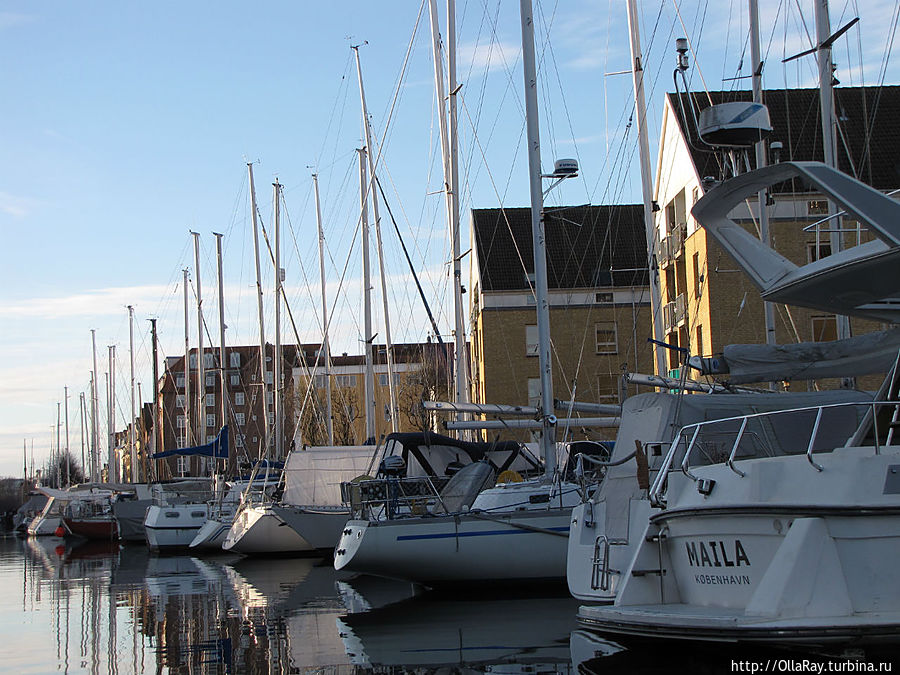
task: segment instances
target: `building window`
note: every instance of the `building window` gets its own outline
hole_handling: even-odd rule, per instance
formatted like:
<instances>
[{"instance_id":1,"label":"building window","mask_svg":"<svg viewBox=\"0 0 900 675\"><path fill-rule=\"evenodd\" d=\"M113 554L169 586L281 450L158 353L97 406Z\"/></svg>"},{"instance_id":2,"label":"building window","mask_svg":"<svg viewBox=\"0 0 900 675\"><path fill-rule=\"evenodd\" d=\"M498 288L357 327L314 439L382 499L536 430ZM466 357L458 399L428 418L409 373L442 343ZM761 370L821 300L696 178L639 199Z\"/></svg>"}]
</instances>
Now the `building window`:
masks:
<instances>
[{"instance_id":1,"label":"building window","mask_svg":"<svg viewBox=\"0 0 900 675\"><path fill-rule=\"evenodd\" d=\"M211 443L215 441L216 437L215 435L208 435L207 434L205 443Z\"/></svg>"},{"instance_id":2,"label":"building window","mask_svg":"<svg viewBox=\"0 0 900 675\"><path fill-rule=\"evenodd\" d=\"M822 315L811 317L812 337L813 341L818 342L833 341L837 339L837 320L835 315Z\"/></svg>"},{"instance_id":3,"label":"building window","mask_svg":"<svg viewBox=\"0 0 900 675\"><path fill-rule=\"evenodd\" d=\"M614 300L614 296L612 292L597 292L595 295L595 304L613 304Z\"/></svg>"},{"instance_id":4,"label":"building window","mask_svg":"<svg viewBox=\"0 0 900 675\"><path fill-rule=\"evenodd\" d=\"M205 399L205 403L206 407L215 407L216 403L216 399L215 394L206 394Z\"/></svg>"},{"instance_id":5,"label":"building window","mask_svg":"<svg viewBox=\"0 0 900 675\"><path fill-rule=\"evenodd\" d=\"M215 414L207 414L206 417L206 426L209 427L214 427L216 424L216 418Z\"/></svg>"},{"instance_id":6,"label":"building window","mask_svg":"<svg viewBox=\"0 0 900 675\"><path fill-rule=\"evenodd\" d=\"M384 407L384 417L385 421L390 421L391 419L391 409L389 404L385 404Z\"/></svg>"},{"instance_id":7,"label":"building window","mask_svg":"<svg viewBox=\"0 0 900 675\"><path fill-rule=\"evenodd\" d=\"M185 476L188 471L188 458L184 456L178 456L176 459L176 469L177 473L181 476Z\"/></svg>"},{"instance_id":8,"label":"building window","mask_svg":"<svg viewBox=\"0 0 900 675\"><path fill-rule=\"evenodd\" d=\"M540 378L528 378L527 387L528 385L528 406L540 407L542 401L541 390L541 382Z\"/></svg>"},{"instance_id":9,"label":"building window","mask_svg":"<svg viewBox=\"0 0 900 675\"><path fill-rule=\"evenodd\" d=\"M229 363L231 368L239 368L241 363L241 356L240 352L231 351L229 355Z\"/></svg>"},{"instance_id":10,"label":"building window","mask_svg":"<svg viewBox=\"0 0 900 675\"><path fill-rule=\"evenodd\" d=\"M342 387L356 387L356 375L338 375L335 377L337 386Z\"/></svg>"},{"instance_id":11,"label":"building window","mask_svg":"<svg viewBox=\"0 0 900 675\"><path fill-rule=\"evenodd\" d=\"M828 215L828 200L810 200L807 202L808 210L808 214L812 216Z\"/></svg>"},{"instance_id":12,"label":"building window","mask_svg":"<svg viewBox=\"0 0 900 675\"><path fill-rule=\"evenodd\" d=\"M240 384L240 375L238 374L234 374L230 375L230 382L231 386L239 386Z\"/></svg>"},{"instance_id":13,"label":"building window","mask_svg":"<svg viewBox=\"0 0 900 675\"><path fill-rule=\"evenodd\" d=\"M176 407L178 408L182 408L182 410L185 406L185 395L181 394L177 394L179 395L176 395Z\"/></svg>"},{"instance_id":14,"label":"building window","mask_svg":"<svg viewBox=\"0 0 900 675\"><path fill-rule=\"evenodd\" d=\"M184 389L185 383L185 379L183 375L178 375L176 378L176 387L179 389Z\"/></svg>"},{"instance_id":15,"label":"building window","mask_svg":"<svg viewBox=\"0 0 900 675\"><path fill-rule=\"evenodd\" d=\"M213 374L206 374L205 377L205 383L206 387L214 387L215 385L215 375Z\"/></svg>"},{"instance_id":16,"label":"building window","mask_svg":"<svg viewBox=\"0 0 900 675\"><path fill-rule=\"evenodd\" d=\"M192 371L193 370L197 368L197 357L196 353L191 353L189 356L189 367Z\"/></svg>"},{"instance_id":17,"label":"building window","mask_svg":"<svg viewBox=\"0 0 900 675\"><path fill-rule=\"evenodd\" d=\"M273 384L274 380L273 375L273 371L269 370L267 370L265 376L265 383L269 385Z\"/></svg>"},{"instance_id":18,"label":"building window","mask_svg":"<svg viewBox=\"0 0 900 675\"><path fill-rule=\"evenodd\" d=\"M245 413L239 412L235 414L236 424L239 426L244 426L245 422Z\"/></svg>"},{"instance_id":19,"label":"building window","mask_svg":"<svg viewBox=\"0 0 900 675\"><path fill-rule=\"evenodd\" d=\"M829 239L820 239L817 247L816 242L807 242L807 262L810 263L820 259L831 255L831 245Z\"/></svg>"},{"instance_id":20,"label":"building window","mask_svg":"<svg viewBox=\"0 0 900 675\"><path fill-rule=\"evenodd\" d=\"M597 378L598 394L597 401L601 403L619 403L619 385L620 379L618 375L604 374L600 374Z\"/></svg>"},{"instance_id":21,"label":"building window","mask_svg":"<svg viewBox=\"0 0 900 675\"><path fill-rule=\"evenodd\" d=\"M536 325L525 325L525 356L538 356L539 349L538 330Z\"/></svg>"},{"instance_id":22,"label":"building window","mask_svg":"<svg viewBox=\"0 0 900 675\"><path fill-rule=\"evenodd\" d=\"M315 386L317 389L321 389L325 388L326 384L326 374L316 374L315 377Z\"/></svg>"},{"instance_id":23,"label":"building window","mask_svg":"<svg viewBox=\"0 0 900 675\"><path fill-rule=\"evenodd\" d=\"M186 428L185 427L185 416L181 415L180 415L176 417L176 427L180 429Z\"/></svg>"},{"instance_id":24,"label":"building window","mask_svg":"<svg viewBox=\"0 0 900 675\"><path fill-rule=\"evenodd\" d=\"M214 356L212 353L206 352L204 355L204 369L210 369L215 367Z\"/></svg>"},{"instance_id":25,"label":"building window","mask_svg":"<svg viewBox=\"0 0 900 675\"><path fill-rule=\"evenodd\" d=\"M274 426L275 422L275 420L274 413L269 413L268 416L268 423L270 426Z\"/></svg>"},{"instance_id":26,"label":"building window","mask_svg":"<svg viewBox=\"0 0 900 675\"><path fill-rule=\"evenodd\" d=\"M242 392L235 392L234 403L237 406L245 406L245 394Z\"/></svg>"},{"instance_id":27,"label":"building window","mask_svg":"<svg viewBox=\"0 0 900 675\"><path fill-rule=\"evenodd\" d=\"M266 403L269 405L273 405L274 401L274 393L271 391L267 391L266 394Z\"/></svg>"},{"instance_id":28,"label":"building window","mask_svg":"<svg viewBox=\"0 0 900 675\"><path fill-rule=\"evenodd\" d=\"M245 447L244 446L245 442L243 434L235 434L235 446L239 448Z\"/></svg>"},{"instance_id":29,"label":"building window","mask_svg":"<svg viewBox=\"0 0 900 675\"><path fill-rule=\"evenodd\" d=\"M694 287L694 295L695 299L700 299L702 292L702 288L703 276L700 270L699 253L694 253L692 257L692 264Z\"/></svg>"},{"instance_id":30,"label":"building window","mask_svg":"<svg viewBox=\"0 0 900 675\"><path fill-rule=\"evenodd\" d=\"M596 345L596 354L614 354L618 353L617 342L617 326L615 322L600 322L595 323Z\"/></svg>"},{"instance_id":31,"label":"building window","mask_svg":"<svg viewBox=\"0 0 900 675\"><path fill-rule=\"evenodd\" d=\"M695 354L698 356L704 356L704 350L703 333L702 326L697 326L696 331L696 349Z\"/></svg>"}]
</instances>

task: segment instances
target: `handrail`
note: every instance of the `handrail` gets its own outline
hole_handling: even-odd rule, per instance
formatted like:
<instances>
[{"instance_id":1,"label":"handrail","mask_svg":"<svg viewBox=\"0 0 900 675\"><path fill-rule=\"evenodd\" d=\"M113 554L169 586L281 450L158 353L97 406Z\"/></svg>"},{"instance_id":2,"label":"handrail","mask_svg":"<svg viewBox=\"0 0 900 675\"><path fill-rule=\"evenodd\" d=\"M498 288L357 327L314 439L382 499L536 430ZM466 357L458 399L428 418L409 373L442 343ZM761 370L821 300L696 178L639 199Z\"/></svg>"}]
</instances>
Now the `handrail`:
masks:
<instances>
[{"instance_id":1,"label":"handrail","mask_svg":"<svg viewBox=\"0 0 900 675\"><path fill-rule=\"evenodd\" d=\"M815 441L818 431L822 416L823 409L819 407L816 417L807 450L806 455L810 464L820 472L824 470L822 466L815 462L812 455ZM873 410L873 419L877 419L877 413L876 415Z\"/></svg>"},{"instance_id":2,"label":"handrail","mask_svg":"<svg viewBox=\"0 0 900 675\"><path fill-rule=\"evenodd\" d=\"M694 426L694 432L688 445L681 465L681 469L684 474L695 482L696 482L700 479L689 472L687 467L687 463L700 430L701 424L697 424L693 425L689 425L684 428L685 429L689 428L689 426Z\"/></svg>"},{"instance_id":3,"label":"handrail","mask_svg":"<svg viewBox=\"0 0 900 675\"><path fill-rule=\"evenodd\" d=\"M728 459L726 463L728 467L742 478L746 476L746 473L738 469L734 465L734 459L740 443L743 437L747 424L747 418L745 417L742 422Z\"/></svg>"}]
</instances>

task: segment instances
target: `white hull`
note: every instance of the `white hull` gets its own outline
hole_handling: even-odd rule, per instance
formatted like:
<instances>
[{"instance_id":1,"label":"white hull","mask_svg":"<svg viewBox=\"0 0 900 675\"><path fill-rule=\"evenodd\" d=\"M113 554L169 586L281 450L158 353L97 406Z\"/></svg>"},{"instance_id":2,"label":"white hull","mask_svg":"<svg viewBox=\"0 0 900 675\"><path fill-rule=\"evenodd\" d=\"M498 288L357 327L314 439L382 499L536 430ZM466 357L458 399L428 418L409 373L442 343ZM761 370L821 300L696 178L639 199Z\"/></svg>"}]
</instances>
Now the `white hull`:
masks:
<instances>
[{"instance_id":1,"label":"white hull","mask_svg":"<svg viewBox=\"0 0 900 675\"><path fill-rule=\"evenodd\" d=\"M713 482L710 494L700 494L694 481L679 472L669 473L668 508L652 517L636 555L626 570L614 607L581 607L578 618L584 626L605 631L695 639L814 643L837 641L877 642L891 636L895 641L900 627L900 569L895 562L900 551L900 480L893 478L900 465L900 448L894 446L875 453L872 447L849 447L814 455L822 471L813 468L805 455L749 459L735 465L743 475L725 464L691 467L696 478Z\"/></svg>"},{"instance_id":2,"label":"white hull","mask_svg":"<svg viewBox=\"0 0 900 675\"><path fill-rule=\"evenodd\" d=\"M427 585L467 581L482 582L538 580L562 581L565 575L566 541L572 507L492 514L489 520L472 515L400 519L379 522L354 520L348 521L335 554L335 568L416 582Z\"/></svg>"},{"instance_id":3,"label":"white hull","mask_svg":"<svg viewBox=\"0 0 900 675\"><path fill-rule=\"evenodd\" d=\"M273 512L270 506L260 506L258 507L245 507L238 512L223 544L224 550L251 555L273 555L308 552L316 549Z\"/></svg>"},{"instance_id":4,"label":"white hull","mask_svg":"<svg viewBox=\"0 0 900 675\"><path fill-rule=\"evenodd\" d=\"M350 516L348 509L341 507L311 507L276 504L271 507L274 514L292 529L314 549L327 550L334 549L337 545L343 530Z\"/></svg>"},{"instance_id":5,"label":"white hull","mask_svg":"<svg viewBox=\"0 0 900 675\"><path fill-rule=\"evenodd\" d=\"M35 517L27 529L27 533L32 536L55 536L58 528L62 527L62 519L58 516L46 516L40 515Z\"/></svg>"},{"instance_id":6,"label":"white hull","mask_svg":"<svg viewBox=\"0 0 900 675\"><path fill-rule=\"evenodd\" d=\"M144 523L148 546L155 550L178 549L187 549L199 530L208 519L209 512L208 505L203 503L164 506L152 505L148 507Z\"/></svg>"},{"instance_id":7,"label":"white hull","mask_svg":"<svg viewBox=\"0 0 900 675\"><path fill-rule=\"evenodd\" d=\"M217 517L210 517L200 528L189 545L190 548L195 548L220 551L230 529L233 519L233 514L224 514Z\"/></svg>"}]
</instances>

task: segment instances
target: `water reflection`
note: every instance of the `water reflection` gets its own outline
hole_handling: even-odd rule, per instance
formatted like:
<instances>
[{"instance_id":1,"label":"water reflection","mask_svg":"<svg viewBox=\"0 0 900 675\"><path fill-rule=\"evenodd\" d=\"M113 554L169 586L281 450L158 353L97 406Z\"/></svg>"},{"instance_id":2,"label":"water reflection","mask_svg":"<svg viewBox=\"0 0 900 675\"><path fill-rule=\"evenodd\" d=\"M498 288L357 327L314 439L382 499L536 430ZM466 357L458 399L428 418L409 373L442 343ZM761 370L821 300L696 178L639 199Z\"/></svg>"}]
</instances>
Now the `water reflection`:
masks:
<instances>
[{"instance_id":1,"label":"water reflection","mask_svg":"<svg viewBox=\"0 0 900 675\"><path fill-rule=\"evenodd\" d=\"M521 590L480 591L471 595L424 593L408 584L336 573L330 561L310 558L262 560L223 556L202 559L186 555L151 556L144 547L108 543L72 544L55 537L24 540L0 536L0 631L16 639L0 641L0 669L25 673L285 673L307 672L348 673L651 673L670 669L672 663L687 665L696 673L730 672L735 659L762 655L760 648L632 641L601 637L578 630L575 620L578 601L548 593L523 597Z\"/></svg>"}]
</instances>

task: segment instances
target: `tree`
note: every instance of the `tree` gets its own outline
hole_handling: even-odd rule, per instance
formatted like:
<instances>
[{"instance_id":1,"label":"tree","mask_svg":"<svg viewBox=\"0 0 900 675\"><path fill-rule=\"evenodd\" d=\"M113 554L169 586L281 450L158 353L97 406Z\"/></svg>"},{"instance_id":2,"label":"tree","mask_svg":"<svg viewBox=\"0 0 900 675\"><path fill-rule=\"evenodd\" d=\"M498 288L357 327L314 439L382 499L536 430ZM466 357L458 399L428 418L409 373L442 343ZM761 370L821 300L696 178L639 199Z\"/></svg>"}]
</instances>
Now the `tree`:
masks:
<instances>
[{"instance_id":1,"label":"tree","mask_svg":"<svg viewBox=\"0 0 900 675\"><path fill-rule=\"evenodd\" d=\"M399 389L397 400L401 421L409 429L421 431L434 430L437 425L435 412L425 410L422 401L450 401L453 394L451 384L452 379L451 368L448 357L447 345L429 343L421 347L420 368L409 373Z\"/></svg>"},{"instance_id":2,"label":"tree","mask_svg":"<svg viewBox=\"0 0 900 675\"><path fill-rule=\"evenodd\" d=\"M79 483L85 482L85 475L79 461L68 451L64 450L54 457L55 462L48 460L44 473L43 481L45 485L63 487Z\"/></svg>"},{"instance_id":3,"label":"tree","mask_svg":"<svg viewBox=\"0 0 900 675\"><path fill-rule=\"evenodd\" d=\"M305 390L299 391L296 397L297 407L302 411L298 422L303 443L309 445L326 445L328 441L326 416L327 412L324 390L317 387L312 390L307 399ZM355 421L362 416L357 394L353 388L336 388L332 389L332 418L334 442L338 445L356 445Z\"/></svg>"}]
</instances>

